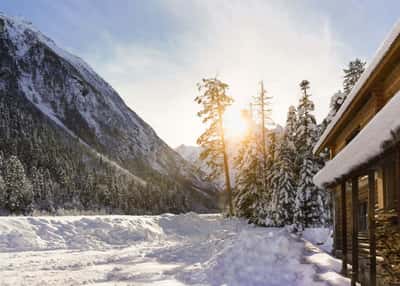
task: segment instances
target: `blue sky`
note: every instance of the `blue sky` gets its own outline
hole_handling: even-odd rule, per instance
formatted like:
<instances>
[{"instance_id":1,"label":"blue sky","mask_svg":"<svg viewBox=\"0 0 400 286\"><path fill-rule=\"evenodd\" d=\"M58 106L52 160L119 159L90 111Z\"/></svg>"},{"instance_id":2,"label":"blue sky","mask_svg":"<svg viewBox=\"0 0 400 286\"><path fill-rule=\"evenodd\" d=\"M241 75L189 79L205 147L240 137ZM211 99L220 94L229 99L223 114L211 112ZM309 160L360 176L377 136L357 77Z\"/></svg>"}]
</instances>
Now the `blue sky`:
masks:
<instances>
[{"instance_id":1,"label":"blue sky","mask_svg":"<svg viewBox=\"0 0 400 286\"><path fill-rule=\"evenodd\" d=\"M302 79L310 79L316 114L319 120L327 113L330 96L341 87L342 70L348 61L356 57L369 60L399 16L400 1L284 1L162 0L158 1L112 0L1 0L0 11L12 16L20 16L28 20L62 47L76 54L85 60L118 91L128 105L152 125L161 138L174 147L182 143L193 144L203 128L199 119L195 115L198 108L192 99L197 95L196 84L201 78L216 75L231 85L230 91L236 102L231 111L237 114L257 92L259 80L263 80L268 91L273 97L273 118L279 123L284 123L288 106L292 104L296 105L299 97L298 84Z\"/></svg>"}]
</instances>

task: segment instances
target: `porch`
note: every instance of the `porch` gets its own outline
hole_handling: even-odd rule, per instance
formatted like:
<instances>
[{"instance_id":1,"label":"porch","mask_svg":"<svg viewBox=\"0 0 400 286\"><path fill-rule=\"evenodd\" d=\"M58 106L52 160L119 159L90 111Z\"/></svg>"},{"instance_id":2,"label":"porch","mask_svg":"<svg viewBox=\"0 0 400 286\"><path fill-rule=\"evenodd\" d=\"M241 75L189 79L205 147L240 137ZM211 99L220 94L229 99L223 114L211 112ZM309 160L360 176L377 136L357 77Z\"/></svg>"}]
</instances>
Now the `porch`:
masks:
<instances>
[{"instance_id":1,"label":"porch","mask_svg":"<svg viewBox=\"0 0 400 286\"><path fill-rule=\"evenodd\" d=\"M352 278L352 285L356 285L357 281L360 285L377 286L400 285L400 160L400 150L397 146L389 149L378 157L347 175L329 187L332 191L335 212L334 247L335 256L342 258L342 273Z\"/></svg>"}]
</instances>

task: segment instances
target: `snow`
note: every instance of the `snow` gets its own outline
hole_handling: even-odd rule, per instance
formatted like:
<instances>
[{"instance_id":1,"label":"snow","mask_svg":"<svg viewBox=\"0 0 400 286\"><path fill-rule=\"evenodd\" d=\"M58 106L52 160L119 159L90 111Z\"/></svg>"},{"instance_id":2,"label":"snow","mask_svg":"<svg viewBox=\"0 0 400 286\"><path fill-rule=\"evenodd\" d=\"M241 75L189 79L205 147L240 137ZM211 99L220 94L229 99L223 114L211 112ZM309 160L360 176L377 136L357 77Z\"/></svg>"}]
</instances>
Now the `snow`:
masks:
<instances>
[{"instance_id":1,"label":"snow","mask_svg":"<svg viewBox=\"0 0 400 286\"><path fill-rule=\"evenodd\" d=\"M303 238L317 246L322 250L326 252L326 253L330 253L332 251L333 247L333 242L332 229L328 228L308 228L304 230L302 234Z\"/></svg>"},{"instance_id":2,"label":"snow","mask_svg":"<svg viewBox=\"0 0 400 286\"><path fill-rule=\"evenodd\" d=\"M339 120L343 115L351 104L365 83L370 77L382 60L400 34L400 19L394 26L389 34L379 48L376 53L372 60L364 72L359 79L349 95L334 117L314 147L313 151L315 154L325 140Z\"/></svg>"},{"instance_id":3,"label":"snow","mask_svg":"<svg viewBox=\"0 0 400 286\"><path fill-rule=\"evenodd\" d=\"M294 286L333 285L350 285L349 280L337 274L341 263L317 248L312 243L290 234L284 228L264 228L251 225L240 219L225 219L218 215L200 215L193 213L177 215L166 214L159 216L91 216L47 217L0 217L0 269L1 285L208 285L260 285L273 286L290 285ZM326 231L321 229L315 232L322 236Z\"/></svg>"},{"instance_id":4,"label":"snow","mask_svg":"<svg viewBox=\"0 0 400 286\"><path fill-rule=\"evenodd\" d=\"M348 145L342 150L330 161L328 161L324 168L319 171L314 178L314 183L321 187L336 180L352 171L360 165L367 162L372 159L383 151L383 144L393 138L393 132L397 131L400 126L400 119L399 115L400 105L400 92L397 92L395 96L383 107Z\"/></svg>"}]
</instances>

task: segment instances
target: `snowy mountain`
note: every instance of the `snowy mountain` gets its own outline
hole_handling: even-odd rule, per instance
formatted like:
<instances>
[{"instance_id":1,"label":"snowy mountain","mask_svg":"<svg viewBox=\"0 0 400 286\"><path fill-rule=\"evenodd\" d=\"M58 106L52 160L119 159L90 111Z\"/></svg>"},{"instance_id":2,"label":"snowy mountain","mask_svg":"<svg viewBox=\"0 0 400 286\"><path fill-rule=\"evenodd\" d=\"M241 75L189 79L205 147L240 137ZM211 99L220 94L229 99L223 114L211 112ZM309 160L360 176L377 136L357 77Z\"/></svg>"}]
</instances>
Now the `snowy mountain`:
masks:
<instances>
[{"instance_id":1,"label":"snowy mountain","mask_svg":"<svg viewBox=\"0 0 400 286\"><path fill-rule=\"evenodd\" d=\"M83 163L92 167L95 161L117 169L141 185L152 183L157 179L165 185L178 183L180 188L187 189L206 200L210 200L209 195L213 193L211 185L202 181L200 175L159 137L151 127L126 105L116 91L81 59L61 49L51 40L27 22L0 14L0 89L1 105L11 113L15 112L21 122L21 126L12 126L4 116L2 125L8 125L2 132L20 133L25 136L29 129L21 131L24 123L37 130L56 133L53 144L66 145L75 150L79 147ZM42 166L31 166L27 158L21 158L26 168ZM68 155L68 153L55 155L55 159ZM42 147L43 140L34 143ZM7 142L0 150L8 148ZM27 118L35 123L28 124ZM35 139L35 133L29 136ZM15 152L21 156L22 151Z\"/></svg>"},{"instance_id":2,"label":"snowy mountain","mask_svg":"<svg viewBox=\"0 0 400 286\"><path fill-rule=\"evenodd\" d=\"M179 153L183 158L189 162L198 165L195 163L199 162L200 158L199 158L201 151L200 147L181 144L181 145L176 148L175 147L175 151Z\"/></svg>"},{"instance_id":3,"label":"snowy mountain","mask_svg":"<svg viewBox=\"0 0 400 286\"><path fill-rule=\"evenodd\" d=\"M200 159L201 147L195 146L189 146L183 144L174 149L179 153L184 159L192 164L196 170L199 170L205 177L212 172L212 171L203 160ZM229 141L227 145L228 147L228 151L231 181L233 187L235 183L236 170L234 167L234 159L237 154L238 147L237 142ZM212 183L216 185L220 190L224 189L225 176L222 174L215 179Z\"/></svg>"},{"instance_id":4,"label":"snowy mountain","mask_svg":"<svg viewBox=\"0 0 400 286\"><path fill-rule=\"evenodd\" d=\"M201 147L195 146L191 146L182 144L176 148L175 147L175 151L179 153L187 162L191 163L194 168L199 172L201 173L203 178L206 179L207 177L212 171L207 165L206 162L200 159ZM221 175L216 178L212 182L217 188L221 190L224 189L224 177L222 173ZM231 169L231 173L232 175L232 171Z\"/></svg>"},{"instance_id":5,"label":"snowy mountain","mask_svg":"<svg viewBox=\"0 0 400 286\"><path fill-rule=\"evenodd\" d=\"M191 146L183 144L174 149L178 153L188 162L194 166L194 168L198 170L203 173L203 177L209 174L210 170L205 162L200 159L201 148L197 146Z\"/></svg>"}]
</instances>

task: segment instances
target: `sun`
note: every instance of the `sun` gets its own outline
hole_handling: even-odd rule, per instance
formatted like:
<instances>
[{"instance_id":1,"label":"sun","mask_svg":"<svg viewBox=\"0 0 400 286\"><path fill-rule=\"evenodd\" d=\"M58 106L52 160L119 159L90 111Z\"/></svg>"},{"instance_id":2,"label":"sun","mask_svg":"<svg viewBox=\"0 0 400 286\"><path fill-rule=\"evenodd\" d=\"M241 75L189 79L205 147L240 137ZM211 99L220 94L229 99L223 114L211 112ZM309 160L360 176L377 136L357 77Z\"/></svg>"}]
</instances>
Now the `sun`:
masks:
<instances>
[{"instance_id":1,"label":"sun","mask_svg":"<svg viewBox=\"0 0 400 286\"><path fill-rule=\"evenodd\" d=\"M225 112L223 120L224 120L224 128L225 136L229 139L235 139L235 140L243 138L248 130L249 126L242 114L242 111L235 108L230 108Z\"/></svg>"}]
</instances>

